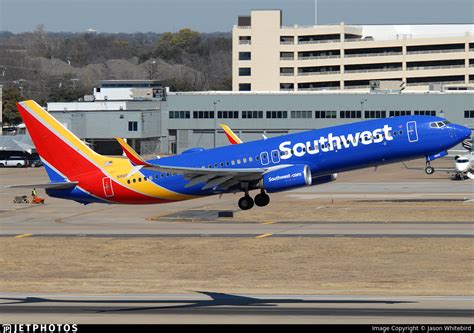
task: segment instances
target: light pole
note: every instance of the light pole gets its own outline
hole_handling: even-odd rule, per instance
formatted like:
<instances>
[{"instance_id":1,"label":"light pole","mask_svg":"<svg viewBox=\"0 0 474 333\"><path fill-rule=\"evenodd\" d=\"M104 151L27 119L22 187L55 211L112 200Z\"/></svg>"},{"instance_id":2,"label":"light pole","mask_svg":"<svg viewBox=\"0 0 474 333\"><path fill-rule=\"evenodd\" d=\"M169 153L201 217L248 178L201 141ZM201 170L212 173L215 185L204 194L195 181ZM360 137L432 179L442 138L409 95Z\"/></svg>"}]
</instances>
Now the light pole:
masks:
<instances>
[{"instance_id":1,"label":"light pole","mask_svg":"<svg viewBox=\"0 0 474 333\"><path fill-rule=\"evenodd\" d=\"M367 100L368 99L364 99L360 101L361 105L361 117L365 116L363 115L364 111L364 104Z\"/></svg>"},{"instance_id":2,"label":"light pole","mask_svg":"<svg viewBox=\"0 0 474 333\"><path fill-rule=\"evenodd\" d=\"M220 103L220 100L217 100L213 102L214 108L213 118L214 122L213 121L214 128L213 145L215 149L216 147L216 137L217 131L216 126L217 126L216 122L217 116L217 111L216 106L219 101Z\"/></svg>"}]
</instances>

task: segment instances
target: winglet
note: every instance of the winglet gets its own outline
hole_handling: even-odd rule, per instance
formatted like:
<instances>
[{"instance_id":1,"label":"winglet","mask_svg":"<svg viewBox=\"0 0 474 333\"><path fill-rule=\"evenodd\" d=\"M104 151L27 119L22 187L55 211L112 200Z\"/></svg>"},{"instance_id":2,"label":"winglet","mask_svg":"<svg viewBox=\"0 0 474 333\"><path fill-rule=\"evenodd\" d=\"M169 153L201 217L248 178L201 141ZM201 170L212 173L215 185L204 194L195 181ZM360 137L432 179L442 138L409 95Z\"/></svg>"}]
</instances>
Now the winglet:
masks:
<instances>
[{"instance_id":1,"label":"winglet","mask_svg":"<svg viewBox=\"0 0 474 333\"><path fill-rule=\"evenodd\" d=\"M116 139L122 147L123 151L132 164L138 166L149 166L150 164L145 161L124 139L120 138L116 138Z\"/></svg>"},{"instance_id":2,"label":"winglet","mask_svg":"<svg viewBox=\"0 0 474 333\"><path fill-rule=\"evenodd\" d=\"M240 144L244 142L232 131L228 125L224 124L219 124L219 126L223 129L226 136L229 141L232 145L236 144Z\"/></svg>"}]
</instances>

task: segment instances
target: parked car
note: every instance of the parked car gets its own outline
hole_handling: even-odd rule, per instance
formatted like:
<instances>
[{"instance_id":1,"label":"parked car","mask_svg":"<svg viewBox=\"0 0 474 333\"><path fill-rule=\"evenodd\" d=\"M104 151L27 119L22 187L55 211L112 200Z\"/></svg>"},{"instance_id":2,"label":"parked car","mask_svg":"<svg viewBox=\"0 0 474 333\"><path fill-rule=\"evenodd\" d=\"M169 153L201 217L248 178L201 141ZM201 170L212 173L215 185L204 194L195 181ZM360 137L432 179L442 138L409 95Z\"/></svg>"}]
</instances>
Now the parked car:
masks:
<instances>
[{"instance_id":1,"label":"parked car","mask_svg":"<svg viewBox=\"0 0 474 333\"><path fill-rule=\"evenodd\" d=\"M31 167L39 167L43 165L43 164L39 156L37 155L31 155L28 159L28 165Z\"/></svg>"},{"instance_id":2,"label":"parked car","mask_svg":"<svg viewBox=\"0 0 474 333\"><path fill-rule=\"evenodd\" d=\"M28 160L23 156L10 156L5 159L0 160L0 167L24 167L28 166Z\"/></svg>"}]
</instances>

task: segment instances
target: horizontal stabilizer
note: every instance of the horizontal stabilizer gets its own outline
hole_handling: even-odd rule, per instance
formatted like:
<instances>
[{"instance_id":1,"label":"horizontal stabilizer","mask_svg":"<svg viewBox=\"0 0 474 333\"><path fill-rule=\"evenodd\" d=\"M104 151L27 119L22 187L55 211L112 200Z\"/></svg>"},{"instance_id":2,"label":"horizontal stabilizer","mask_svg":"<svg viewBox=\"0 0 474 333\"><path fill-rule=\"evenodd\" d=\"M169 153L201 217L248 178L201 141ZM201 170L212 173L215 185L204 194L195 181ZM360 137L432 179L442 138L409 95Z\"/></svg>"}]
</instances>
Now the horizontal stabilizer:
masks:
<instances>
[{"instance_id":1,"label":"horizontal stabilizer","mask_svg":"<svg viewBox=\"0 0 474 333\"><path fill-rule=\"evenodd\" d=\"M34 188L53 189L66 189L75 187L78 183L79 182L55 182L57 183L52 182L54 183L33 184L28 184L14 185L6 186L6 188Z\"/></svg>"}]
</instances>

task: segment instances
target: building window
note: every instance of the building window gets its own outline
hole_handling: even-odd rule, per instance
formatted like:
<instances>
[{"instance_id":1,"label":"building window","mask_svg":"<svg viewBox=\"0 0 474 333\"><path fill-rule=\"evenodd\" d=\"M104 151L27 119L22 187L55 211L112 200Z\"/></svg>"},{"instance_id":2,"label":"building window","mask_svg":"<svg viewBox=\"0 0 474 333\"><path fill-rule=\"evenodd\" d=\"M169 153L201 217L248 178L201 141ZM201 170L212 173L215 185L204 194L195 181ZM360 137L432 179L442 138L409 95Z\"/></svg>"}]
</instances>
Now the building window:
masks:
<instances>
[{"instance_id":1,"label":"building window","mask_svg":"<svg viewBox=\"0 0 474 333\"><path fill-rule=\"evenodd\" d=\"M312 111L291 111L291 118L312 118Z\"/></svg>"},{"instance_id":2,"label":"building window","mask_svg":"<svg viewBox=\"0 0 474 333\"><path fill-rule=\"evenodd\" d=\"M361 118L361 111L351 110L343 110L345 111L340 111L340 118Z\"/></svg>"},{"instance_id":3,"label":"building window","mask_svg":"<svg viewBox=\"0 0 474 333\"><path fill-rule=\"evenodd\" d=\"M259 118L259 119L263 118L263 111L242 111L242 119L248 119Z\"/></svg>"},{"instance_id":4,"label":"building window","mask_svg":"<svg viewBox=\"0 0 474 333\"><path fill-rule=\"evenodd\" d=\"M280 70L280 76L293 76L294 74L294 68L292 67L281 67Z\"/></svg>"},{"instance_id":5,"label":"building window","mask_svg":"<svg viewBox=\"0 0 474 333\"><path fill-rule=\"evenodd\" d=\"M245 44L250 45L251 43L251 36L239 36L239 44Z\"/></svg>"},{"instance_id":6,"label":"building window","mask_svg":"<svg viewBox=\"0 0 474 333\"><path fill-rule=\"evenodd\" d=\"M283 60L294 60L294 52L280 52L280 59Z\"/></svg>"},{"instance_id":7,"label":"building window","mask_svg":"<svg viewBox=\"0 0 474 333\"><path fill-rule=\"evenodd\" d=\"M136 121L129 121L128 124L128 131L130 132L134 132L138 131L138 122Z\"/></svg>"},{"instance_id":8,"label":"building window","mask_svg":"<svg viewBox=\"0 0 474 333\"><path fill-rule=\"evenodd\" d=\"M285 45L293 45L294 43L294 36L280 36L280 44Z\"/></svg>"},{"instance_id":9,"label":"building window","mask_svg":"<svg viewBox=\"0 0 474 333\"><path fill-rule=\"evenodd\" d=\"M223 119L221 118L228 119L237 119L238 117L238 111L218 111L218 113L217 114L219 119Z\"/></svg>"},{"instance_id":10,"label":"building window","mask_svg":"<svg viewBox=\"0 0 474 333\"><path fill-rule=\"evenodd\" d=\"M243 83L239 84L239 91L251 91L251 84L249 83Z\"/></svg>"},{"instance_id":11,"label":"building window","mask_svg":"<svg viewBox=\"0 0 474 333\"><path fill-rule=\"evenodd\" d=\"M239 52L239 60L251 60L251 52Z\"/></svg>"},{"instance_id":12,"label":"building window","mask_svg":"<svg viewBox=\"0 0 474 333\"><path fill-rule=\"evenodd\" d=\"M337 117L337 112L335 111L315 111L315 118L329 118L336 119Z\"/></svg>"},{"instance_id":13,"label":"building window","mask_svg":"<svg viewBox=\"0 0 474 333\"><path fill-rule=\"evenodd\" d=\"M464 118L474 118L474 110L465 110L464 113Z\"/></svg>"},{"instance_id":14,"label":"building window","mask_svg":"<svg viewBox=\"0 0 474 333\"><path fill-rule=\"evenodd\" d=\"M411 115L411 111L407 110L402 110L398 111L398 110L396 111L390 111L389 114L390 117L399 116L407 116Z\"/></svg>"},{"instance_id":15,"label":"building window","mask_svg":"<svg viewBox=\"0 0 474 333\"><path fill-rule=\"evenodd\" d=\"M293 91L294 89L294 83L280 83L280 91Z\"/></svg>"},{"instance_id":16,"label":"building window","mask_svg":"<svg viewBox=\"0 0 474 333\"><path fill-rule=\"evenodd\" d=\"M436 116L436 111L434 110L415 110L414 113L414 115L421 115L432 116Z\"/></svg>"},{"instance_id":17,"label":"building window","mask_svg":"<svg viewBox=\"0 0 474 333\"><path fill-rule=\"evenodd\" d=\"M169 119L189 119L190 117L190 111L169 111Z\"/></svg>"},{"instance_id":18,"label":"building window","mask_svg":"<svg viewBox=\"0 0 474 333\"><path fill-rule=\"evenodd\" d=\"M286 111L266 111L266 118L269 119L279 119L288 118L288 112Z\"/></svg>"},{"instance_id":19,"label":"building window","mask_svg":"<svg viewBox=\"0 0 474 333\"><path fill-rule=\"evenodd\" d=\"M244 68L239 68L239 76L251 76L251 68L246 67Z\"/></svg>"},{"instance_id":20,"label":"building window","mask_svg":"<svg viewBox=\"0 0 474 333\"><path fill-rule=\"evenodd\" d=\"M196 119L210 119L214 118L214 111L193 111L193 118Z\"/></svg>"},{"instance_id":21,"label":"building window","mask_svg":"<svg viewBox=\"0 0 474 333\"><path fill-rule=\"evenodd\" d=\"M367 118L385 118L386 116L386 111L364 111L364 117Z\"/></svg>"}]
</instances>

